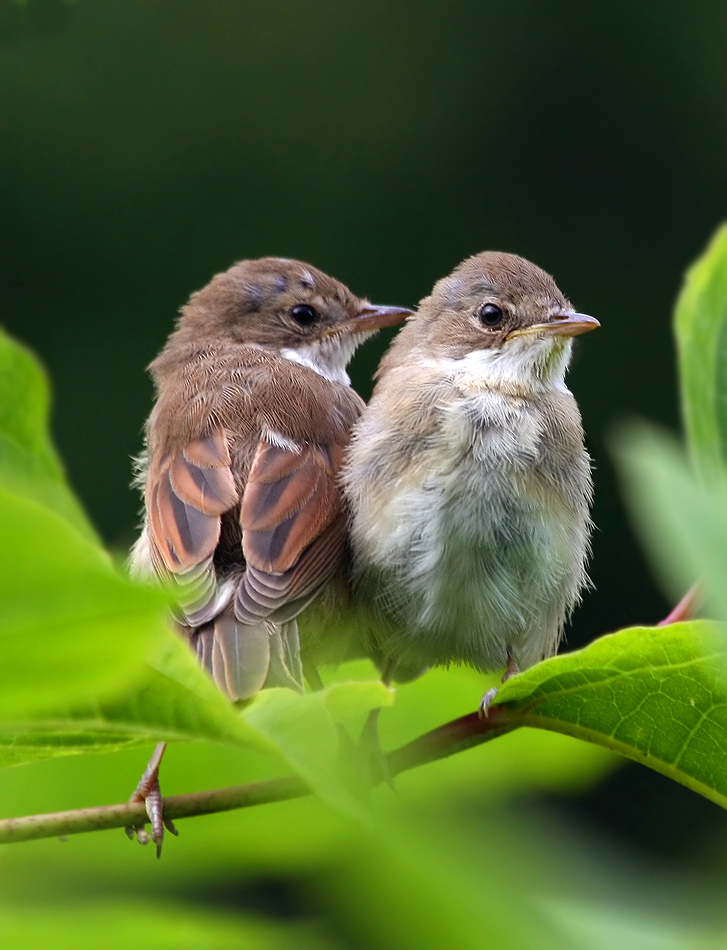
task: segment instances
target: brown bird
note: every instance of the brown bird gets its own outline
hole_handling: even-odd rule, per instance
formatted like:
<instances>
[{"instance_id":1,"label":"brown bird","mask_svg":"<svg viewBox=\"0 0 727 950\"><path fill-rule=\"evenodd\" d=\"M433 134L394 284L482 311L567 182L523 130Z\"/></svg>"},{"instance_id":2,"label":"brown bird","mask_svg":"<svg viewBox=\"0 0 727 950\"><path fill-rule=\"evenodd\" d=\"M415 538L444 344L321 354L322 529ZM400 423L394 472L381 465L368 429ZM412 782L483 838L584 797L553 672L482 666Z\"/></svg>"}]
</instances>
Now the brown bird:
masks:
<instances>
[{"instance_id":1,"label":"brown bird","mask_svg":"<svg viewBox=\"0 0 727 950\"><path fill-rule=\"evenodd\" d=\"M362 609L368 607L368 649L388 676L421 671L428 666L464 662L486 672L507 666L506 677L556 652L565 623L587 581L592 483L578 406L564 382L574 336L598 327L595 318L575 312L549 275L520 256L488 252L469 258L436 285L398 335L381 363L374 395L356 427L343 478L352 513L351 532L355 584Z\"/></svg>"},{"instance_id":2,"label":"brown bird","mask_svg":"<svg viewBox=\"0 0 727 950\"><path fill-rule=\"evenodd\" d=\"M204 667L232 701L248 699L265 685L304 687L296 616L344 569L346 524L337 478L352 427L365 404L351 387L345 368L358 345L379 328L401 322L411 310L370 304L336 280L305 263L276 257L239 262L191 297L161 353L150 365L158 396L146 428L146 451L140 463L139 481L144 489L146 523L130 558L134 575L155 575L174 586L177 603L176 619ZM146 799L157 774L135 796Z\"/></svg>"},{"instance_id":3,"label":"brown bird","mask_svg":"<svg viewBox=\"0 0 727 950\"><path fill-rule=\"evenodd\" d=\"M157 388L157 401L146 427L146 453L141 462L146 514L144 529L131 557L135 574L154 574L174 583L179 606L178 617L199 658L219 687L235 701L252 696L264 685L303 686L295 617L312 601L343 562L346 526L337 477L350 431L365 404L351 387L345 368L357 346L380 327L400 323L411 310L373 305L351 293L344 285L305 263L277 258L239 262L191 297L163 350L149 367Z\"/></svg>"}]
</instances>

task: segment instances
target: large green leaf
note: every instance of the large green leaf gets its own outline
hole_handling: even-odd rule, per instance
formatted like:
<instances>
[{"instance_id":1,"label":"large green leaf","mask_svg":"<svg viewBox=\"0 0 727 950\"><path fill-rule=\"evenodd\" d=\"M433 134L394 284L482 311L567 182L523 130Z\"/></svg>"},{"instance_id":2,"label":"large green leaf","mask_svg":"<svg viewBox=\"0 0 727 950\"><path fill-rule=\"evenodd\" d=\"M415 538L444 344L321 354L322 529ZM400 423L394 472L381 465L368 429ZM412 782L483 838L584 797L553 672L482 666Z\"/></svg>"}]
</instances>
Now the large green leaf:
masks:
<instances>
[{"instance_id":1,"label":"large green leaf","mask_svg":"<svg viewBox=\"0 0 727 950\"><path fill-rule=\"evenodd\" d=\"M275 755L278 748L266 738L264 732L248 724L237 709L225 698L197 663L190 649L166 628L152 664L144 664L141 674L127 691L54 708L24 719L17 717L0 726L0 764L17 764L46 757L93 752L110 752L131 745L156 741L202 741L231 743Z\"/></svg>"},{"instance_id":2,"label":"large green leaf","mask_svg":"<svg viewBox=\"0 0 727 950\"><path fill-rule=\"evenodd\" d=\"M687 273L685 284L677 304L675 321L682 391L683 414L692 457L702 474L710 477L727 459L727 226L723 226L715 235L706 252Z\"/></svg>"},{"instance_id":3,"label":"large green leaf","mask_svg":"<svg viewBox=\"0 0 727 950\"><path fill-rule=\"evenodd\" d=\"M360 793L366 786L361 776L356 774L357 761L340 754L348 749L348 741L337 725L338 719L364 714L374 708L393 703L393 693L379 682L353 682L346 684L336 684L318 692L299 696L291 690L273 689L262 692L245 714L246 721L261 731L275 746L292 767L324 801L356 819L365 820L367 816Z\"/></svg>"},{"instance_id":4,"label":"large green leaf","mask_svg":"<svg viewBox=\"0 0 727 950\"><path fill-rule=\"evenodd\" d=\"M504 704L507 716L520 725L553 730L605 746L666 775L727 808L727 681L724 674L726 645L722 628L704 620L653 628L638 627L600 638L585 649L540 663L502 685L492 709Z\"/></svg>"},{"instance_id":5,"label":"large green leaf","mask_svg":"<svg viewBox=\"0 0 727 950\"><path fill-rule=\"evenodd\" d=\"M33 355L22 345L12 339L0 328L0 431L30 454L41 460L48 471L60 478L62 474L62 467L48 437L47 428L50 404L50 394L47 378Z\"/></svg>"},{"instance_id":6,"label":"large green leaf","mask_svg":"<svg viewBox=\"0 0 727 950\"><path fill-rule=\"evenodd\" d=\"M339 722L362 718L373 708L392 703L394 695L378 681L338 683L313 694L301 695L287 689L266 689L241 710L235 708L216 688L207 674L199 667L188 647L170 633L161 655L139 683L123 694L9 723L0 729L0 764L10 765L51 757L93 752L110 752L147 741L201 741L231 744L270 756L271 770L278 771L281 762L301 776L319 796L338 809L361 820L366 814L351 778L351 763L341 754Z\"/></svg>"},{"instance_id":7,"label":"large green leaf","mask_svg":"<svg viewBox=\"0 0 727 950\"><path fill-rule=\"evenodd\" d=\"M727 487L721 480L711 479L707 482L698 482L681 449L674 439L656 429L642 424L624 429L615 443L616 455L623 477L626 498L629 503L632 517L671 595L677 600L698 578L702 583L713 615L727 621Z\"/></svg>"},{"instance_id":8,"label":"large green leaf","mask_svg":"<svg viewBox=\"0 0 727 950\"><path fill-rule=\"evenodd\" d=\"M105 751L106 734L118 733L148 741L208 741L233 743L271 753L276 751L260 731L248 725L239 712L214 685L212 681L196 662L191 650L179 639L169 632L162 651L147 672L143 680L127 693L71 710L63 719L54 720L57 727L84 729L89 738L95 733L102 746L98 751ZM53 720L45 719L41 724L45 729L54 724Z\"/></svg>"},{"instance_id":9,"label":"large green leaf","mask_svg":"<svg viewBox=\"0 0 727 950\"><path fill-rule=\"evenodd\" d=\"M56 708L58 704L120 691L143 674L145 660L166 632L163 617L166 598L161 592L137 586L116 573L104 551L80 536L66 520L31 500L0 490L0 660L0 719L17 719L28 713Z\"/></svg>"},{"instance_id":10,"label":"large green leaf","mask_svg":"<svg viewBox=\"0 0 727 950\"><path fill-rule=\"evenodd\" d=\"M16 493L32 498L64 517L88 540L98 541L97 536L78 501L66 483L63 467L54 449L48 430L48 421L50 400L48 383L43 371L31 353L10 338L0 328L0 485Z\"/></svg>"},{"instance_id":11,"label":"large green leaf","mask_svg":"<svg viewBox=\"0 0 727 950\"><path fill-rule=\"evenodd\" d=\"M51 722L30 729L26 732L18 731L19 724L0 723L0 767L23 765L48 759L99 752L118 752L135 746L148 744L149 739L124 732L116 733L85 728L83 723L76 724L65 719L57 723Z\"/></svg>"},{"instance_id":12,"label":"large green leaf","mask_svg":"<svg viewBox=\"0 0 727 950\"><path fill-rule=\"evenodd\" d=\"M482 821L463 829L451 812L443 809L426 821L404 802L395 801L372 832L353 839L334 866L326 868L319 885L326 903L335 907L337 923L355 947L383 950L444 950L481 950L483 945L505 950L528 948L556 950L566 947L560 925L552 922L534 898L534 870L542 865L539 843L528 827L528 868L519 853L524 843L508 841L501 815L499 822L486 812Z\"/></svg>"}]
</instances>

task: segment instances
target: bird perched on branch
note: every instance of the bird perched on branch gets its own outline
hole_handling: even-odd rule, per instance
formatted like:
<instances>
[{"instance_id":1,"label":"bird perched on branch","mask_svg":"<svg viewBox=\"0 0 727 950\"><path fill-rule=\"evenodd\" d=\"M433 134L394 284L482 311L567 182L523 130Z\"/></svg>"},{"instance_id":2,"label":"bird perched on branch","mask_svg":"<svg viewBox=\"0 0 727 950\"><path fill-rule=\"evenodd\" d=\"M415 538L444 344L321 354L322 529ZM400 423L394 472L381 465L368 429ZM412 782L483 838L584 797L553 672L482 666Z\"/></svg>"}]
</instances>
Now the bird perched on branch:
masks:
<instances>
[{"instance_id":1,"label":"bird perched on branch","mask_svg":"<svg viewBox=\"0 0 727 950\"><path fill-rule=\"evenodd\" d=\"M593 317L575 312L549 275L518 255L488 252L469 258L438 283L397 336L380 365L373 397L355 428L343 479L350 508L354 579L360 605L368 606L367 647L389 679L436 665L462 661L484 672L506 667L505 677L556 652L566 621L587 581L592 483L579 410L563 379L571 357L572 338L600 325Z\"/></svg>"},{"instance_id":2,"label":"bird perched on branch","mask_svg":"<svg viewBox=\"0 0 727 950\"><path fill-rule=\"evenodd\" d=\"M146 428L146 452L140 464L146 514L143 531L131 557L135 574L154 574L173 584L178 601L177 619L203 665L231 700L247 699L265 685L303 686L296 617L344 565L345 523L337 477L352 426L364 405L352 388L345 368L358 345L380 327L403 321L410 309L371 305L341 283L309 265L288 259L266 258L237 263L192 296L160 355L150 365L158 396Z\"/></svg>"},{"instance_id":3,"label":"bird perched on branch","mask_svg":"<svg viewBox=\"0 0 727 950\"><path fill-rule=\"evenodd\" d=\"M191 297L160 355L150 365L158 396L146 428L146 452L140 461L139 482L145 493L145 524L130 561L134 575L158 577L175 588L178 626L219 688L235 701L248 699L266 685L304 686L296 618L323 590L346 575L346 527L338 476L351 428L365 404L351 387L345 368L358 345L381 327L401 322L410 309L373 305L336 280L305 263L278 257L238 262ZM145 801L159 855L164 832L158 774L164 747L159 745L131 801ZM141 826L127 829L141 841L150 839Z\"/></svg>"}]
</instances>

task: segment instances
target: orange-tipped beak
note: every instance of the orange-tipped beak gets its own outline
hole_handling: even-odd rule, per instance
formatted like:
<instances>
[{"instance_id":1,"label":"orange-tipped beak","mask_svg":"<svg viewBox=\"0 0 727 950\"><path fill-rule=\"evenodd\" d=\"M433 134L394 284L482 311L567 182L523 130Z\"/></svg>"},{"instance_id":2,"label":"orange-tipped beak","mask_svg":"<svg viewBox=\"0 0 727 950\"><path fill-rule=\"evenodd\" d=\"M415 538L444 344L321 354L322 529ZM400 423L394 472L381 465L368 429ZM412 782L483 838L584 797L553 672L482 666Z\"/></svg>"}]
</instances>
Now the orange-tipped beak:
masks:
<instances>
[{"instance_id":1,"label":"orange-tipped beak","mask_svg":"<svg viewBox=\"0 0 727 950\"><path fill-rule=\"evenodd\" d=\"M600 327L599 321L593 317L585 314L569 312L554 315L547 323L536 324L512 331L506 338L508 340L514 337L535 334L540 335L563 336L576 336Z\"/></svg>"}]
</instances>

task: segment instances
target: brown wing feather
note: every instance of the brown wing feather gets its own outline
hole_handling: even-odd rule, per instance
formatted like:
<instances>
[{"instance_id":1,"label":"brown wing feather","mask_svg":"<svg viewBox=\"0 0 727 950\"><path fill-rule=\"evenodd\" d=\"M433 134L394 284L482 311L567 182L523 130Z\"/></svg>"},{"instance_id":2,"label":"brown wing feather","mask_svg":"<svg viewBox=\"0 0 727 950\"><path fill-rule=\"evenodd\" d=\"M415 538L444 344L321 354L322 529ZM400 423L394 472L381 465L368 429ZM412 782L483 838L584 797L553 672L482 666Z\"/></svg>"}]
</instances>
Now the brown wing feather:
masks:
<instances>
[{"instance_id":1,"label":"brown wing feather","mask_svg":"<svg viewBox=\"0 0 727 950\"><path fill-rule=\"evenodd\" d=\"M264 450L258 452L248 480L243 499L244 512L241 516L244 530L264 534L274 531L284 522L306 509L315 494L319 491L322 474L310 452L306 451L298 455L291 452L284 453L292 456L292 463L282 466L274 457L270 459L272 446L266 446ZM266 468L269 459L272 463L271 470Z\"/></svg>"},{"instance_id":2,"label":"brown wing feather","mask_svg":"<svg viewBox=\"0 0 727 950\"><path fill-rule=\"evenodd\" d=\"M262 571L278 574L284 573L295 565L303 552L341 513L341 498L329 451L316 445L304 446L299 453L261 441L251 469L241 504L240 521L243 532L243 551L247 563Z\"/></svg>"},{"instance_id":3,"label":"brown wing feather","mask_svg":"<svg viewBox=\"0 0 727 950\"><path fill-rule=\"evenodd\" d=\"M159 505L159 494L160 478L151 478L151 472L147 480L146 494L147 527L150 543L150 550L153 564L158 573L163 574L165 569L173 572L178 570L180 562L170 544L162 523Z\"/></svg>"},{"instance_id":4,"label":"brown wing feather","mask_svg":"<svg viewBox=\"0 0 727 950\"><path fill-rule=\"evenodd\" d=\"M208 468L217 469L229 467L231 460L229 448L223 427L217 427L208 436L190 441L183 449L183 454L188 461L202 468Z\"/></svg>"},{"instance_id":5,"label":"brown wing feather","mask_svg":"<svg viewBox=\"0 0 727 950\"><path fill-rule=\"evenodd\" d=\"M189 570L212 556L220 536L220 515L237 504L238 494L230 467L230 454L223 432L220 428L205 438L192 441L185 448L164 457L150 470L147 482L147 508L149 519L149 533L154 555L158 554L165 568L176 575Z\"/></svg>"},{"instance_id":6,"label":"brown wing feather","mask_svg":"<svg viewBox=\"0 0 727 950\"><path fill-rule=\"evenodd\" d=\"M237 492L233 477L229 467L221 468L204 468L195 464L189 460L184 452L179 452L172 458L169 472L172 487L176 495L184 502L197 508L206 514L220 515L234 506L237 500Z\"/></svg>"},{"instance_id":7,"label":"brown wing feather","mask_svg":"<svg viewBox=\"0 0 727 950\"><path fill-rule=\"evenodd\" d=\"M298 452L261 442L257 451L242 500L240 518L243 534L242 543L247 566L235 597L235 611L238 618L251 622L262 617L273 617L277 620L295 616L312 599L343 557L345 538L345 526L340 492L336 480L337 469L341 464L342 447L306 446Z\"/></svg>"}]
</instances>

